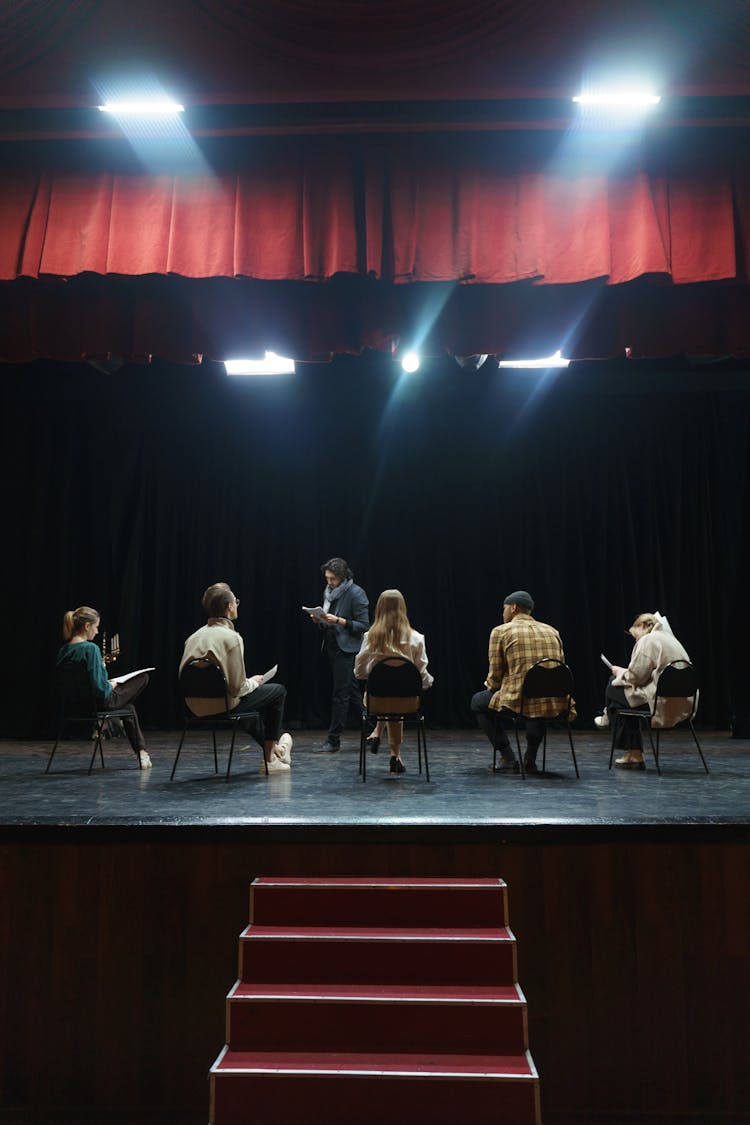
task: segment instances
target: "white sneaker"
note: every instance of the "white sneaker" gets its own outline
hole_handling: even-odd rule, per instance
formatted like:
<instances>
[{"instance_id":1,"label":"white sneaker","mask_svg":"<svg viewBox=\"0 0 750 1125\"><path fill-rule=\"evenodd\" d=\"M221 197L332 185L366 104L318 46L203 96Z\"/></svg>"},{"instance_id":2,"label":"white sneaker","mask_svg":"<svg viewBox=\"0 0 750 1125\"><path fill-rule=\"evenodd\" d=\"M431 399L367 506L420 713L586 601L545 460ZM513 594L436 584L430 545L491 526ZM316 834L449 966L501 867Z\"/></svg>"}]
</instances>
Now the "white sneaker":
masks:
<instances>
[{"instance_id":1,"label":"white sneaker","mask_svg":"<svg viewBox=\"0 0 750 1125\"><path fill-rule=\"evenodd\" d=\"M152 762L148 753L145 749L139 751L138 755L139 765L139 769L148 769L152 768Z\"/></svg>"},{"instance_id":2,"label":"white sneaker","mask_svg":"<svg viewBox=\"0 0 750 1125\"><path fill-rule=\"evenodd\" d=\"M290 772L290 764L281 760L281 759L275 756L267 763L267 768L268 774L286 772ZM260 768L261 772L265 774L266 770L266 764L264 759L261 759Z\"/></svg>"},{"instance_id":3,"label":"white sneaker","mask_svg":"<svg viewBox=\"0 0 750 1125\"><path fill-rule=\"evenodd\" d=\"M594 717L594 725L600 729L606 729L610 727L610 722L608 713L601 714Z\"/></svg>"},{"instance_id":4,"label":"white sneaker","mask_svg":"<svg viewBox=\"0 0 750 1125\"><path fill-rule=\"evenodd\" d=\"M275 752L275 758L291 766L291 753L293 745L293 740L291 734L284 732L277 741L277 746Z\"/></svg>"}]
</instances>

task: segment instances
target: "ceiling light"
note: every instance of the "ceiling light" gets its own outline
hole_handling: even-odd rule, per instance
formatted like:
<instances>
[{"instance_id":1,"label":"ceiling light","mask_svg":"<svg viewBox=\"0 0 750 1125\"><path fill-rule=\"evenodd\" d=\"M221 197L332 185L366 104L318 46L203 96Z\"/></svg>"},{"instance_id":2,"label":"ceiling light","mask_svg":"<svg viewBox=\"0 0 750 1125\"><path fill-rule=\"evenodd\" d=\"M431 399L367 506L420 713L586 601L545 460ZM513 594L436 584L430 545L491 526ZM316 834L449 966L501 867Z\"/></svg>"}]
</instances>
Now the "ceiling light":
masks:
<instances>
[{"instance_id":1,"label":"ceiling light","mask_svg":"<svg viewBox=\"0 0 750 1125\"><path fill-rule=\"evenodd\" d=\"M138 101L126 101L108 102L97 107L102 112L106 112L118 117L163 117L174 116L184 111L184 105L165 99L146 99Z\"/></svg>"},{"instance_id":2,"label":"ceiling light","mask_svg":"<svg viewBox=\"0 0 750 1125\"><path fill-rule=\"evenodd\" d=\"M294 374L296 370L295 363L293 359L276 355L273 351L266 351L264 360L250 359L233 359L224 361L226 374L234 376Z\"/></svg>"},{"instance_id":3,"label":"ceiling light","mask_svg":"<svg viewBox=\"0 0 750 1125\"><path fill-rule=\"evenodd\" d=\"M570 360L562 357L559 349L552 356L539 359L501 360L498 367L546 369L551 368L563 368L569 366Z\"/></svg>"},{"instance_id":4,"label":"ceiling light","mask_svg":"<svg viewBox=\"0 0 750 1125\"><path fill-rule=\"evenodd\" d=\"M573 102L585 106L603 106L629 108L646 108L656 105L661 101L661 97L649 91L633 89L614 89L610 90L591 91L572 97Z\"/></svg>"}]
</instances>

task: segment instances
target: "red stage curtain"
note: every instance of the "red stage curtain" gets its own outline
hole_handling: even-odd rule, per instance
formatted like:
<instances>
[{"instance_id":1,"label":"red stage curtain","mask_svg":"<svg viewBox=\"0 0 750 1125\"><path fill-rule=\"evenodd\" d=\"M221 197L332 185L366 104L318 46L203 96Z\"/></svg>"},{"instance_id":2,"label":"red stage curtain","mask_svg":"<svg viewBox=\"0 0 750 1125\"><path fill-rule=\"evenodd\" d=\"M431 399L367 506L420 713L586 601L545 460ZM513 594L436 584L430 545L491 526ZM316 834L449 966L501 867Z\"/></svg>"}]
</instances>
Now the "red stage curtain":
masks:
<instances>
[{"instance_id":1,"label":"red stage curtain","mask_svg":"<svg viewBox=\"0 0 750 1125\"><path fill-rule=\"evenodd\" d=\"M613 286L647 275L661 275L679 284L734 279L742 280L750 246L747 199L750 195L750 164L739 157L631 161L630 167L608 171L605 160L499 160L493 145L420 138L379 140L364 151L349 140L291 138L265 144L241 169L194 177L102 171L16 169L0 174L0 279L87 274L177 274L186 278L241 277L269 280L323 280L343 271L398 281L534 282L553 286L602 279Z\"/></svg>"}]
</instances>

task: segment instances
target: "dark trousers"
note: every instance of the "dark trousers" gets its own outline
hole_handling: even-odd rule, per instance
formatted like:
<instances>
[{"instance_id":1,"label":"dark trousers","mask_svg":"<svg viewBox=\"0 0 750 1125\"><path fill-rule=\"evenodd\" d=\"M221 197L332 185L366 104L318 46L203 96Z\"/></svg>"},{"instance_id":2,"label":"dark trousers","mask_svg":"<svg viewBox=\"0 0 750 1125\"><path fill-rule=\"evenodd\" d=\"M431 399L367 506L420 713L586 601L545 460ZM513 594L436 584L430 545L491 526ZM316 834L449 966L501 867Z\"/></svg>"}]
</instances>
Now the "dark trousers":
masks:
<instances>
[{"instance_id":1,"label":"dark trousers","mask_svg":"<svg viewBox=\"0 0 750 1125\"><path fill-rule=\"evenodd\" d=\"M341 734L346 727L350 704L361 714L362 696L354 676L354 666L356 654L342 651L332 635L333 629L326 634L325 646L331 669L333 685L331 716L328 734L328 740L335 745L339 745Z\"/></svg>"},{"instance_id":2,"label":"dark trousers","mask_svg":"<svg viewBox=\"0 0 750 1125\"><path fill-rule=\"evenodd\" d=\"M617 749L628 751L633 750L642 751L641 723L637 719L630 717L622 717L618 722L619 730L616 745ZM633 709L649 712L648 704L638 708L632 708L626 699L625 689L621 686L614 686L612 676L608 683L605 694L605 706L609 714L611 723L616 722L616 712L625 709Z\"/></svg>"},{"instance_id":3,"label":"dark trousers","mask_svg":"<svg viewBox=\"0 0 750 1125\"><path fill-rule=\"evenodd\" d=\"M235 708L229 713L236 715L258 711L259 717L258 721L248 720L239 724L262 747L265 741L277 741L282 733L285 702L287 693L284 685L268 683L260 686L242 698Z\"/></svg>"},{"instance_id":4,"label":"dark trousers","mask_svg":"<svg viewBox=\"0 0 750 1125\"><path fill-rule=\"evenodd\" d=\"M136 710L132 702L145 688L149 681L149 674L144 672L132 677L124 683L114 685L109 697L101 703L102 708L108 710L127 708L129 714L122 717L122 722L132 749L137 754L141 749L145 749L145 742Z\"/></svg>"},{"instance_id":5,"label":"dark trousers","mask_svg":"<svg viewBox=\"0 0 750 1125\"><path fill-rule=\"evenodd\" d=\"M490 701L495 693L491 689L474 694L471 701L471 709L479 726L487 736L494 749L496 749L506 761L515 760L505 727L511 721L512 713L508 711L498 711L490 708ZM544 719L525 718L526 734L526 749L525 758L534 761L540 744L544 736L545 724Z\"/></svg>"}]
</instances>

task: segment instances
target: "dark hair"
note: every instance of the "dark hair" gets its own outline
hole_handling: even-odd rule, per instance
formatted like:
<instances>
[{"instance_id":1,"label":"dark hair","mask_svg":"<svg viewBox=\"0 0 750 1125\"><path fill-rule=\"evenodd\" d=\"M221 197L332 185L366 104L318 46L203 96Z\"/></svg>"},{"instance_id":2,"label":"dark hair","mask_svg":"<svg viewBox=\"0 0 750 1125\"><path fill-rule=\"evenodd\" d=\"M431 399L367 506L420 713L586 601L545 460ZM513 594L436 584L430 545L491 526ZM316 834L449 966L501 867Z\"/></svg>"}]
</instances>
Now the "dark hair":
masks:
<instances>
[{"instance_id":1,"label":"dark hair","mask_svg":"<svg viewBox=\"0 0 750 1125\"><path fill-rule=\"evenodd\" d=\"M70 641L73 637L83 633L86 625L98 623L100 619L100 613L95 609L88 606L81 606L72 611L68 611L64 614L63 623L63 637L66 642Z\"/></svg>"},{"instance_id":2,"label":"dark hair","mask_svg":"<svg viewBox=\"0 0 750 1125\"><path fill-rule=\"evenodd\" d=\"M217 582L208 587L202 596L201 603L203 608L209 617L220 617L225 615L225 611L234 599L234 595L229 585L225 582Z\"/></svg>"},{"instance_id":3,"label":"dark hair","mask_svg":"<svg viewBox=\"0 0 750 1125\"><path fill-rule=\"evenodd\" d=\"M334 557L325 562L321 567L321 571L324 575L327 570L332 572L336 577L345 580L353 578L353 574L346 560L340 557Z\"/></svg>"}]
</instances>

